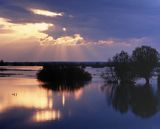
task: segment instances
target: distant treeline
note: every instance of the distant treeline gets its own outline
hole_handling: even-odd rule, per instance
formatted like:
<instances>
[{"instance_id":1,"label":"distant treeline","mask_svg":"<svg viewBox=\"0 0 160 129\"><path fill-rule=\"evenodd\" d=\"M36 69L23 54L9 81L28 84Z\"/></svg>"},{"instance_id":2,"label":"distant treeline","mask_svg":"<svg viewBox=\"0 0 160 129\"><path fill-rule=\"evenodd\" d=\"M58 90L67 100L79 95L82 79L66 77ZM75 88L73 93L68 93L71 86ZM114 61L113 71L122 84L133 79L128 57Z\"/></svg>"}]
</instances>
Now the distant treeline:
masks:
<instances>
[{"instance_id":1,"label":"distant treeline","mask_svg":"<svg viewBox=\"0 0 160 129\"><path fill-rule=\"evenodd\" d=\"M76 66L80 66L84 67L88 66L93 67L105 67L111 65L107 62L4 62L2 59L0 62L0 66L48 66L53 65L51 66L56 65L61 65Z\"/></svg>"},{"instance_id":2,"label":"distant treeline","mask_svg":"<svg viewBox=\"0 0 160 129\"><path fill-rule=\"evenodd\" d=\"M98 68L105 67L110 66L108 67L114 66L114 63L110 62L111 61L105 62L4 62L2 59L0 62L0 66L41 66L56 65L64 65L79 66L83 66L81 67L85 66L83 67L89 66L94 68ZM160 61L157 66L160 67Z\"/></svg>"}]
</instances>

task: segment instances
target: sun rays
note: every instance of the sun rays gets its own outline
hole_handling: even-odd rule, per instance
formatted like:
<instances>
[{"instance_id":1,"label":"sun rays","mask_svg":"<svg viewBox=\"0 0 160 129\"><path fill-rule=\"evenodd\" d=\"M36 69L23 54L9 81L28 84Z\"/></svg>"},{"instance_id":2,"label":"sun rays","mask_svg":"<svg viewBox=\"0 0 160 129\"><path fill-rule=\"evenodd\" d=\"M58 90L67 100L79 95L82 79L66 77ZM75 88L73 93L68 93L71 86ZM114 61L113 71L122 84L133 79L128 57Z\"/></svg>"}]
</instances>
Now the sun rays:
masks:
<instances>
[{"instance_id":1,"label":"sun rays","mask_svg":"<svg viewBox=\"0 0 160 129\"><path fill-rule=\"evenodd\" d=\"M15 22L10 19L0 17L0 40L3 41L0 45L0 46L6 50L4 51L2 49L1 52L2 58L7 58L9 55L9 59L15 59L25 61L72 61L70 60L79 61L87 61L87 59L93 60L96 59L102 59L102 56L105 56L102 51L100 54L99 51L100 45L106 48L110 48L118 45L120 46L124 45L126 48L126 43L118 40L113 39L99 40L95 41L91 40L88 40L79 33L70 33L71 29L72 28L69 28L65 25L61 26L57 24L59 23L54 23L54 21L50 22L44 21L46 20L42 20L35 22ZM39 15L47 17L52 17L54 20L54 17L64 17L64 13L52 12L47 10L39 9L30 9L31 12L35 15ZM131 43L127 44L128 47L131 47L132 41ZM9 52L11 53L4 54L2 53L6 53L5 51L11 51ZM55 36L56 34L50 32L60 33L57 35L59 36ZM17 53L21 53L22 54L17 54Z\"/></svg>"}]
</instances>

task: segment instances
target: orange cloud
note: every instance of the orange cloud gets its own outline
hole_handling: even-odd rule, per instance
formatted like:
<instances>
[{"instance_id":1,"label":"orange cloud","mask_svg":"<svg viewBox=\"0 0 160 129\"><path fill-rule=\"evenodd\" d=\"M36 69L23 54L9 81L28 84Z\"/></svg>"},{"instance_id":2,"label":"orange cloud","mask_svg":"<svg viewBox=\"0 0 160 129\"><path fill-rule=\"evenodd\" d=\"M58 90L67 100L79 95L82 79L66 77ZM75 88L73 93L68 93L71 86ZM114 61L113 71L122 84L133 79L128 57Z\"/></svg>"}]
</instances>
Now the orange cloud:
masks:
<instances>
[{"instance_id":1,"label":"orange cloud","mask_svg":"<svg viewBox=\"0 0 160 129\"><path fill-rule=\"evenodd\" d=\"M4 42L2 43L9 43L16 42L14 43L23 42L37 42L43 45L63 45L67 46L74 45L98 45L113 46L122 45L128 47L134 46L132 45L135 44L140 44L140 43L148 41L149 40L144 37L140 38L136 38L125 40L114 39L110 39L94 41L89 41L85 39L79 34L67 35L66 27L65 29L63 26L62 31L66 31L66 34L57 38L48 34L47 33L48 30L52 28L52 29L56 29L55 25L51 23L47 23L43 22L39 23L12 23L12 21L8 19L2 18L0 18L0 33L0 40Z\"/></svg>"},{"instance_id":2,"label":"orange cloud","mask_svg":"<svg viewBox=\"0 0 160 129\"><path fill-rule=\"evenodd\" d=\"M83 44L84 42L84 38L79 34L75 34L72 36L63 36L56 39L54 39L53 43L56 44L63 44L70 45Z\"/></svg>"},{"instance_id":3,"label":"orange cloud","mask_svg":"<svg viewBox=\"0 0 160 129\"><path fill-rule=\"evenodd\" d=\"M76 34L69 36L61 36L57 38L53 38L55 37L53 36L48 35L46 31L50 29L50 28L54 29L55 25L54 24L42 22L43 23L12 23L12 21L8 19L2 18L0 18L0 24L3 25L0 29L1 30L7 30L7 32L0 34L0 38L2 41L2 38L4 42L25 42L23 41L32 42L38 42L44 45L47 44L62 45L73 45L80 44L84 43L84 39L80 34ZM63 30L61 31L64 31L64 27ZM65 29L66 31L66 28Z\"/></svg>"},{"instance_id":4,"label":"orange cloud","mask_svg":"<svg viewBox=\"0 0 160 129\"><path fill-rule=\"evenodd\" d=\"M2 18L0 18L0 25L4 25L0 28L0 30L8 30L4 33L1 33L0 36L1 41L3 38L3 42L12 42L16 41L14 42L21 40L35 40L33 41L37 40L37 41L41 38L43 38L49 35L44 32L45 31L47 31L51 26L53 29L54 25L50 23L41 22L43 23L12 23L12 21L8 19Z\"/></svg>"}]
</instances>

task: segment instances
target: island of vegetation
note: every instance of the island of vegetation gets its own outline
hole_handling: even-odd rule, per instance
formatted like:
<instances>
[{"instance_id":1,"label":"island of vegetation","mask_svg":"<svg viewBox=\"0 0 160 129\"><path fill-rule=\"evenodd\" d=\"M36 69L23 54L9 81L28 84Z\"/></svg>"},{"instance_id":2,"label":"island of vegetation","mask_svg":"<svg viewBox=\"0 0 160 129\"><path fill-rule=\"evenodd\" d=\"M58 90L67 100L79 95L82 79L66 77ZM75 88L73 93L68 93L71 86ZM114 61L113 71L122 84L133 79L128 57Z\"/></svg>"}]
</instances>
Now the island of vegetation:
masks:
<instances>
[{"instance_id":1,"label":"island of vegetation","mask_svg":"<svg viewBox=\"0 0 160 129\"><path fill-rule=\"evenodd\" d=\"M55 90L73 90L78 89L88 83L92 79L91 74L85 71L84 68L72 65L50 65L48 66L44 66L43 69L38 72L37 77L41 82L43 82L42 86L46 88L52 89Z\"/></svg>"}]
</instances>

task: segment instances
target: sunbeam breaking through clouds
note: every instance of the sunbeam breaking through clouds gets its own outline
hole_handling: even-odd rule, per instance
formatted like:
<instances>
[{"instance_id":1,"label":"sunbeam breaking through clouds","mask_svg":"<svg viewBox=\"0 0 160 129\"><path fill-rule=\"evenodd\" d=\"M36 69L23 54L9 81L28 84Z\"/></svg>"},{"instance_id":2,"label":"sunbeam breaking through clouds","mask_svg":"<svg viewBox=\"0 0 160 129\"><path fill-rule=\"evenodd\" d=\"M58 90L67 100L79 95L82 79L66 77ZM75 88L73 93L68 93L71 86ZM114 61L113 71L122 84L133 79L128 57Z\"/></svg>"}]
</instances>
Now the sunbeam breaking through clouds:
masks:
<instances>
[{"instance_id":1,"label":"sunbeam breaking through clouds","mask_svg":"<svg viewBox=\"0 0 160 129\"><path fill-rule=\"evenodd\" d=\"M160 19L156 16L158 15L156 10L158 10L159 4L154 4L149 0L143 4L145 2L143 1L132 4L126 1L115 3L108 0L104 1L105 0L95 1L94 4L92 0L86 1L74 1L65 3L55 0L54 2L50 0L42 1L30 0L21 2L16 0L14 1L4 0L0 0L0 50L1 57L5 60L11 59L17 61L21 61L23 58L29 61L36 60L61 60L74 61L79 59L79 61L83 60L87 61L105 61L105 60L121 50L126 50L130 53L136 46L145 45L151 45L154 47L158 48L159 34L158 36L159 30L156 28L159 28L159 23ZM26 57L29 51L33 54L34 52L35 58L31 57ZM92 3L93 8L87 6L87 8L81 8L85 5L88 5ZM7 51L12 51L12 54L7 53ZM136 8L133 9L134 4ZM18 48L14 47L18 45ZM21 54L21 58L17 58L20 56ZM38 57L36 55L42 55ZM119 5L117 9L117 4ZM83 59L80 57L84 57ZM93 9L98 8L95 10Z\"/></svg>"}]
</instances>

